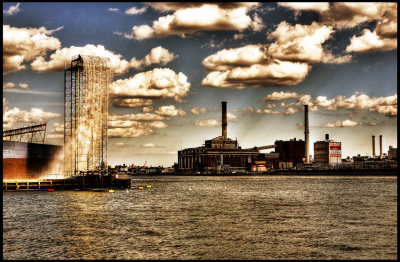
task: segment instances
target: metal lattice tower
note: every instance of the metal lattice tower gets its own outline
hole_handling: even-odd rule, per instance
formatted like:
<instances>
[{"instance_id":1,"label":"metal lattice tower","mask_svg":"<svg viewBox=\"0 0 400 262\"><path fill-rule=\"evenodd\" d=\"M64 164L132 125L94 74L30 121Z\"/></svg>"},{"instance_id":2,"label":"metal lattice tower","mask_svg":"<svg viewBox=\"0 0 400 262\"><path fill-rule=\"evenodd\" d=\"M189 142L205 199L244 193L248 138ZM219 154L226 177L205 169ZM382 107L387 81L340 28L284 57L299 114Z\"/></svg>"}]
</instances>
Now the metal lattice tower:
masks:
<instances>
[{"instance_id":1,"label":"metal lattice tower","mask_svg":"<svg viewBox=\"0 0 400 262\"><path fill-rule=\"evenodd\" d=\"M46 128L47 123L43 123L39 124L30 126L25 126L25 127L8 130L3 131L3 140L6 140L22 142L27 142L31 143L34 142L39 142L44 143Z\"/></svg>"},{"instance_id":2,"label":"metal lattice tower","mask_svg":"<svg viewBox=\"0 0 400 262\"><path fill-rule=\"evenodd\" d=\"M71 66L65 66L64 75L64 166L65 176L75 176L82 172L94 171L95 172L107 173L108 131L107 120L108 122L108 89L113 77L109 59L95 56L78 55L72 58Z\"/></svg>"}]
</instances>

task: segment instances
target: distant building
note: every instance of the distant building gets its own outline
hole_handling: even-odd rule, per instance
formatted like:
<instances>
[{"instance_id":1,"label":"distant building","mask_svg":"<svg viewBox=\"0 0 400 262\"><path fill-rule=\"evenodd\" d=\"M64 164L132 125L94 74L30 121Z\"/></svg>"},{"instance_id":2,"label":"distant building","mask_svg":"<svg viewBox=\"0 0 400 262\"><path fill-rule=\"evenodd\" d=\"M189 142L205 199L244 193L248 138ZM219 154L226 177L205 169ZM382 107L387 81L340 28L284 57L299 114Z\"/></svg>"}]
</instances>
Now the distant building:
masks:
<instances>
[{"instance_id":1,"label":"distant building","mask_svg":"<svg viewBox=\"0 0 400 262\"><path fill-rule=\"evenodd\" d=\"M256 148L244 149L238 146L238 142L227 137L227 117L226 102L222 101L222 135L210 140L206 140L204 146L193 148L188 148L178 151L178 172L189 173L204 173L225 172L246 171L250 171L252 163L256 160L258 160L259 153Z\"/></svg>"},{"instance_id":2,"label":"distant building","mask_svg":"<svg viewBox=\"0 0 400 262\"><path fill-rule=\"evenodd\" d=\"M314 143L314 163L319 163L338 164L342 162L341 143L342 142L332 141L334 140L329 140L329 136L327 133L326 137L326 141L318 141Z\"/></svg>"},{"instance_id":3,"label":"distant building","mask_svg":"<svg viewBox=\"0 0 400 262\"><path fill-rule=\"evenodd\" d=\"M292 139L288 140L290 141L285 141L279 140L275 141L275 153L278 153L280 162L293 162L292 166L296 166L299 163L303 163L305 159L305 141L301 140L296 140L296 138Z\"/></svg>"},{"instance_id":4,"label":"distant building","mask_svg":"<svg viewBox=\"0 0 400 262\"><path fill-rule=\"evenodd\" d=\"M388 160L397 160L397 148L393 148L392 146L389 146L388 156Z\"/></svg>"},{"instance_id":5,"label":"distant building","mask_svg":"<svg viewBox=\"0 0 400 262\"><path fill-rule=\"evenodd\" d=\"M249 170L251 163L257 159L258 155L258 151L255 149L240 149L236 140L232 140L223 136L220 136L213 139L205 141L205 146L193 148L189 148L178 151L178 170L184 172L204 172L206 173L216 171L240 171Z\"/></svg>"}]
</instances>

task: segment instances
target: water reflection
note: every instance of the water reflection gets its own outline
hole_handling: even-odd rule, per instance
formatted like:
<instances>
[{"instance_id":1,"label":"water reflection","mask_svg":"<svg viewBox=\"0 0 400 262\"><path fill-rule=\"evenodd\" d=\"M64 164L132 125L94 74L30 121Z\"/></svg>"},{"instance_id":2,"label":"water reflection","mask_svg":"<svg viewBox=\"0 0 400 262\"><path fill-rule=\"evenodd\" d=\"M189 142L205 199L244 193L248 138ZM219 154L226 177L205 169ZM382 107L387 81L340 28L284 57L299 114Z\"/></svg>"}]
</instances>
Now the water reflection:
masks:
<instances>
[{"instance_id":1,"label":"water reflection","mask_svg":"<svg viewBox=\"0 0 400 262\"><path fill-rule=\"evenodd\" d=\"M115 193L74 191L56 192L3 192L3 253L5 259L367 259L393 259L397 257L397 177L199 177L171 177L137 177L134 185L149 185L153 187L140 190L133 188L128 191L122 190Z\"/></svg>"}]
</instances>

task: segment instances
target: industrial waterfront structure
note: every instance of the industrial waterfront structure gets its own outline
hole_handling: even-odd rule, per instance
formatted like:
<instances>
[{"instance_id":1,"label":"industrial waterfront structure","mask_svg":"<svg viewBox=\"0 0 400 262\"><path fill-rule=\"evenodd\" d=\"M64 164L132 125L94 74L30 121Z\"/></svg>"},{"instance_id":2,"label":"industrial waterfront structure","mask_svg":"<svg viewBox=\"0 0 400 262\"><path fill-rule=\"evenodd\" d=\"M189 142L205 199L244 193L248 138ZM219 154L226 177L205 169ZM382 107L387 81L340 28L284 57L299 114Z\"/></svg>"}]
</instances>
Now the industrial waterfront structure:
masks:
<instances>
[{"instance_id":1,"label":"industrial waterfront structure","mask_svg":"<svg viewBox=\"0 0 400 262\"><path fill-rule=\"evenodd\" d=\"M237 140L233 140L227 137L227 113L226 108L227 102L223 101L222 104L222 135L210 140L206 140L204 146L193 148L189 148L178 151L178 172L187 173L194 173L201 172L199 173L228 172L238 172L250 169L251 163L257 160L259 153L257 148L243 149L239 146Z\"/></svg>"},{"instance_id":2,"label":"industrial waterfront structure","mask_svg":"<svg viewBox=\"0 0 400 262\"><path fill-rule=\"evenodd\" d=\"M338 164L342 162L341 146L341 142L334 141L329 139L329 134L326 134L325 141L318 141L314 143L314 162L317 163Z\"/></svg>"},{"instance_id":3,"label":"industrial waterfront structure","mask_svg":"<svg viewBox=\"0 0 400 262\"><path fill-rule=\"evenodd\" d=\"M70 66L65 66L64 75L64 172L67 177L79 175L80 172L96 172L107 173L108 131L108 89L113 77L109 59L100 57L83 55L79 55L72 58Z\"/></svg>"}]
</instances>

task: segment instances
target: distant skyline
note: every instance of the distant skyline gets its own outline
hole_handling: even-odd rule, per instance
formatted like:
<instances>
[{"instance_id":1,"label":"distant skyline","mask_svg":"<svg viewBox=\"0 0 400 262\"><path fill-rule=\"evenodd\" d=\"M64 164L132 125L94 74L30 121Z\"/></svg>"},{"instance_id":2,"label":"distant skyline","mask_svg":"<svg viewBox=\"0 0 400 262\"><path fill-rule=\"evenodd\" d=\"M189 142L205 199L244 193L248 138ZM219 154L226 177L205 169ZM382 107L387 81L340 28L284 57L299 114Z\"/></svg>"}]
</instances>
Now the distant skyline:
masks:
<instances>
[{"instance_id":1,"label":"distant skyline","mask_svg":"<svg viewBox=\"0 0 400 262\"><path fill-rule=\"evenodd\" d=\"M63 145L64 63L70 63L71 57L78 54L108 57L111 61L114 78L110 88L108 159L111 165L124 164L172 166L177 160L177 151L183 148L203 146L204 141L221 135L221 101L227 101L228 121L228 138L237 139L242 148L275 144L275 140L304 139L304 104L309 104L310 140L310 155L314 152L312 143L325 139L325 133L333 140L342 142L342 157L358 155L372 155L371 137L383 135L383 152L387 153L389 146L397 147L397 2L338 3L266 2L221 3L183 2L3 2L3 130L47 121L48 125L45 143ZM376 140L376 153L379 154L379 140Z\"/></svg>"}]
</instances>

